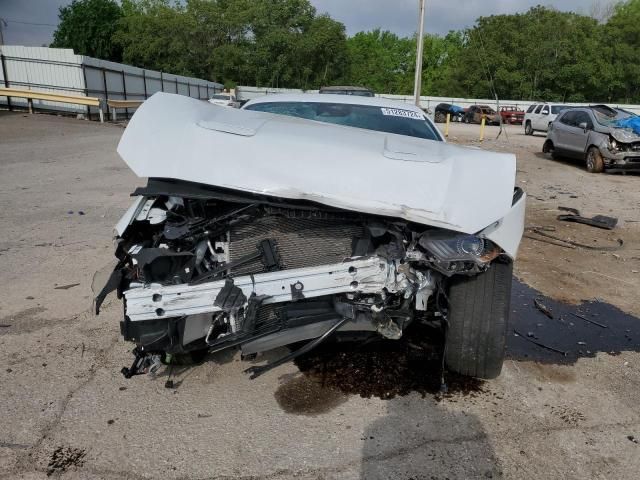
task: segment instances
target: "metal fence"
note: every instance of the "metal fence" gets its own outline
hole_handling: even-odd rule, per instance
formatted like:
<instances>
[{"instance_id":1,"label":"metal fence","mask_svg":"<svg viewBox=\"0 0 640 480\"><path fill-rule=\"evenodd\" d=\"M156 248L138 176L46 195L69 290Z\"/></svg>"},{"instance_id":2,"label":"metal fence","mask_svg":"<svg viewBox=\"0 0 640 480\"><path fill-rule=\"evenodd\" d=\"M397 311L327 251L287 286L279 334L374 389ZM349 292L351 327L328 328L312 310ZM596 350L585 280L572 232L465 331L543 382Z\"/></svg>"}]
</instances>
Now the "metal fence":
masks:
<instances>
[{"instance_id":1,"label":"metal fence","mask_svg":"<svg viewBox=\"0 0 640 480\"><path fill-rule=\"evenodd\" d=\"M160 91L179 94L204 100L223 89L223 85L196 78L177 75L165 72L145 69L74 54L72 50L40 47L0 46L0 57L1 67L0 86L19 88L57 93L81 95L100 98L105 101L110 100L145 100L154 93ZM84 114L91 118L97 117L98 110L94 107L77 106L45 101L34 101L33 107L37 110L60 111L58 112ZM0 97L0 106L4 105L11 109L27 109L27 101L15 98ZM136 109L130 108L124 112L127 117ZM109 106L105 107L109 114Z\"/></svg>"}]
</instances>

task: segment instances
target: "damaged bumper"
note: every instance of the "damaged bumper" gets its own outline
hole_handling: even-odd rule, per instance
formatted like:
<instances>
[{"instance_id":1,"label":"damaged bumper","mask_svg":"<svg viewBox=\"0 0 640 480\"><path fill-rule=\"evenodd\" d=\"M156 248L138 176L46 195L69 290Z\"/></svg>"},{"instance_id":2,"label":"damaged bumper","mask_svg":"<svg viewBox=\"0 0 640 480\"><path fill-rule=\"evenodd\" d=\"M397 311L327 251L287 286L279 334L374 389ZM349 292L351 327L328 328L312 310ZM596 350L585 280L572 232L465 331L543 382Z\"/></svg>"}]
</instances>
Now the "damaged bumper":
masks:
<instances>
[{"instance_id":1,"label":"damaged bumper","mask_svg":"<svg viewBox=\"0 0 640 480\"><path fill-rule=\"evenodd\" d=\"M636 147L629 145L622 146L623 150L618 149L612 150L611 148L601 149L605 166L608 170L617 171L640 171L640 145Z\"/></svg>"}]
</instances>

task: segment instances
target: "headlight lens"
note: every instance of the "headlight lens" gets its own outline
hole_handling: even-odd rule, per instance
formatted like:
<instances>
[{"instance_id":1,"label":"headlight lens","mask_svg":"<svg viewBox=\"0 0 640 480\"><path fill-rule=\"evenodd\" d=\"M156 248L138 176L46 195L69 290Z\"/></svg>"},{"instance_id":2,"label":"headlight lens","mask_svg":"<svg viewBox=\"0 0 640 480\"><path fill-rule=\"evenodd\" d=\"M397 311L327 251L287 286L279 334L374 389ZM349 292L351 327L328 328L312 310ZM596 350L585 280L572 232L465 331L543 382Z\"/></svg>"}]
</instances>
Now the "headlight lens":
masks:
<instances>
[{"instance_id":1,"label":"headlight lens","mask_svg":"<svg viewBox=\"0 0 640 480\"><path fill-rule=\"evenodd\" d=\"M480 256L485 248L485 240L481 238L477 237L467 236L469 237L462 237L457 240L456 249L458 253L468 254L476 256Z\"/></svg>"},{"instance_id":2,"label":"headlight lens","mask_svg":"<svg viewBox=\"0 0 640 480\"><path fill-rule=\"evenodd\" d=\"M499 255L500 249L492 242L486 239L472 235L462 234L457 234L453 232L427 232L419 240L420 245L440 261L454 262L455 261L470 261L483 264L489 262Z\"/></svg>"}]
</instances>

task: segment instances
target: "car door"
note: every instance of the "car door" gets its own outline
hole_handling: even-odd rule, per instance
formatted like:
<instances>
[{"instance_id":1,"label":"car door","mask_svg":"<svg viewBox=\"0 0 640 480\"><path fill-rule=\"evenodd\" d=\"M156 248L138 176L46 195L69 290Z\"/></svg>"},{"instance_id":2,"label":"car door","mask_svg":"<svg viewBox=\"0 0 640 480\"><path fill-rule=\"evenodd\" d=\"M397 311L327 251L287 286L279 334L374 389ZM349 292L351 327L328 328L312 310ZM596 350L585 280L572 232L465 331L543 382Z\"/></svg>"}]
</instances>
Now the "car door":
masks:
<instances>
[{"instance_id":1,"label":"car door","mask_svg":"<svg viewBox=\"0 0 640 480\"><path fill-rule=\"evenodd\" d=\"M525 125L527 121L532 122L532 116L534 111L537 106L538 105L534 104L530 106L529 106L524 116L525 123Z\"/></svg>"},{"instance_id":2,"label":"car door","mask_svg":"<svg viewBox=\"0 0 640 480\"><path fill-rule=\"evenodd\" d=\"M531 119L532 127L535 130L540 130L540 113L544 105L543 106L542 104L537 106L532 115L532 121Z\"/></svg>"},{"instance_id":3,"label":"car door","mask_svg":"<svg viewBox=\"0 0 640 480\"><path fill-rule=\"evenodd\" d=\"M576 111L573 120L573 126L567 130L567 136L566 140L568 149L577 156L581 156L586 150L589 134L594 127L593 122L588 112L584 111Z\"/></svg>"},{"instance_id":4,"label":"car door","mask_svg":"<svg viewBox=\"0 0 640 480\"><path fill-rule=\"evenodd\" d=\"M571 130L574 126L575 112L569 111L562 114L558 120L553 125L550 137L553 142L555 150L568 153L571 152L569 145L569 138L571 134Z\"/></svg>"},{"instance_id":5,"label":"car door","mask_svg":"<svg viewBox=\"0 0 640 480\"><path fill-rule=\"evenodd\" d=\"M548 131L548 126L551 121L551 109L549 105L544 105L540 113L538 120L538 125L537 129L545 132Z\"/></svg>"}]
</instances>

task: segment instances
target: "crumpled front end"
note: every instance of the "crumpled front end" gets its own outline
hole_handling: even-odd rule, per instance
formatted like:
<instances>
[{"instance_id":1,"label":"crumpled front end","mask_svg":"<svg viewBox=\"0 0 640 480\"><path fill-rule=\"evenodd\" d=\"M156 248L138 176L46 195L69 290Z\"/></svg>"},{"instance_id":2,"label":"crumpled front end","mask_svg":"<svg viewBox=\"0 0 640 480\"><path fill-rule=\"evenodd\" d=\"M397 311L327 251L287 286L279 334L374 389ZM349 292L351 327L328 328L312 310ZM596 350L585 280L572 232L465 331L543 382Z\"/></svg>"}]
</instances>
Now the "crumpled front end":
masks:
<instances>
[{"instance_id":1,"label":"crumpled front end","mask_svg":"<svg viewBox=\"0 0 640 480\"><path fill-rule=\"evenodd\" d=\"M619 127L611 127L609 136L603 135L602 142L599 146L602 154L605 167L610 170L631 171L640 171L640 135L634 133L631 129Z\"/></svg>"},{"instance_id":2,"label":"crumpled front end","mask_svg":"<svg viewBox=\"0 0 640 480\"><path fill-rule=\"evenodd\" d=\"M116 290L125 307L120 329L125 340L135 343L135 360L124 376L155 371L170 356L193 352L216 351L239 347L246 356L308 339L307 350L334 333L398 339L415 320L442 323L447 311L446 287L453 278L482 274L497 262L512 263L523 233L525 196L520 189L513 190L515 165L514 157L449 146L441 142L407 140L396 136L267 115L245 114L167 95L150 98L135 115L120 144L119 151L138 175L149 177L147 186L134 191L135 201L116 227L117 266L96 300L96 311L110 291ZM184 121L149 116L168 103L175 107L170 113Z\"/></svg>"},{"instance_id":3,"label":"crumpled front end","mask_svg":"<svg viewBox=\"0 0 640 480\"><path fill-rule=\"evenodd\" d=\"M320 337L333 327L340 332L354 332L397 339L416 318L437 317L445 304L444 288L449 278L460 275L474 275L489 269L493 261L510 261L509 257L495 241L504 241L521 222L507 217L476 236L385 217L379 217L317 205L218 189L203 185L150 178L147 187L136 190L137 199L117 227L117 252L119 262L101 296L96 308L109 290L117 289L125 304L121 330L125 340L136 343L136 360L126 375L154 370L166 356L196 351L216 351L239 346L245 355ZM524 195L514 197L514 216L524 215Z\"/></svg>"}]
</instances>

